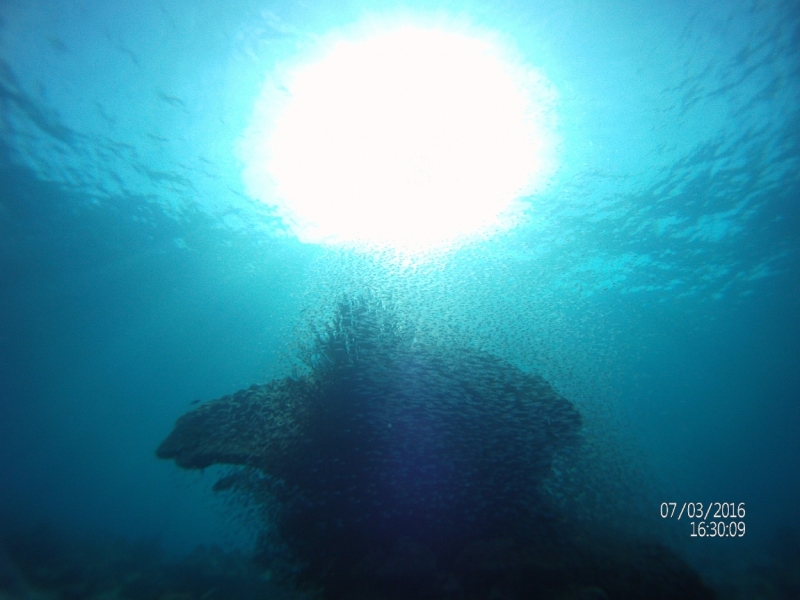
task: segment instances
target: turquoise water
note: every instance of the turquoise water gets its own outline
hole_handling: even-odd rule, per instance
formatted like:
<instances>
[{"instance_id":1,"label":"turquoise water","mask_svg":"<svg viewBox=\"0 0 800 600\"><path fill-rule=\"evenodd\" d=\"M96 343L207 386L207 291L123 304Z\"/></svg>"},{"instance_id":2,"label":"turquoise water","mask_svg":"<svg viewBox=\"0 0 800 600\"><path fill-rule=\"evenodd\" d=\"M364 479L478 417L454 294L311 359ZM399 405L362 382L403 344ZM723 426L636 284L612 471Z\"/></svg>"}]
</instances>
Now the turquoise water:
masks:
<instances>
[{"instance_id":1,"label":"turquoise water","mask_svg":"<svg viewBox=\"0 0 800 600\"><path fill-rule=\"evenodd\" d=\"M731 596L771 576L773 597L790 597L797 583L800 428L800 227L800 9L796 2L607 2L330 3L176 2L5 2L0 8L0 419L0 507L4 528L50 523L59 528L157 540L169 554L181 556L200 544L249 549L255 528L211 490L215 473L184 473L153 455L177 417L203 402L286 373L308 323L324 317L342 292L391 298L404 322L445 343L466 343L542 376L581 410L592 475L570 489L575 505L605 521L627 520L679 550L706 579ZM325 33L373 14L436 14L503 33L557 88L561 166L546 189L530 199L526 221L502 235L411 266L297 242L269 208L246 197L236 148L265 77ZM688 521L659 518L660 502L746 503L746 535L728 540L692 538Z\"/></svg>"}]
</instances>

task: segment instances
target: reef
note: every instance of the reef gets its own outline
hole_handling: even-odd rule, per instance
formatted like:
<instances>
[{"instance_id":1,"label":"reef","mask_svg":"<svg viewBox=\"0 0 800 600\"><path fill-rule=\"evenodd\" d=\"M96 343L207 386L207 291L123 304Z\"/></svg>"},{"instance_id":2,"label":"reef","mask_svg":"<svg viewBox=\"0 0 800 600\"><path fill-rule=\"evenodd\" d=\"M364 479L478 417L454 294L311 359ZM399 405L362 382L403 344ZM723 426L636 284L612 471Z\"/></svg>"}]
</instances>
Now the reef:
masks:
<instances>
[{"instance_id":1,"label":"reef","mask_svg":"<svg viewBox=\"0 0 800 600\"><path fill-rule=\"evenodd\" d=\"M135 540L98 531L64 529L48 523L26 524L24 519L4 519L0 516L0 600L258 600L269 598L288 600L295 597L264 577L264 571L244 552L223 550L217 547L198 547L189 554L179 558L166 556L156 540Z\"/></svg>"},{"instance_id":2,"label":"reef","mask_svg":"<svg viewBox=\"0 0 800 600\"><path fill-rule=\"evenodd\" d=\"M551 472L553 459L580 446L582 419L575 406L539 377L478 349L424 342L397 323L391 312L360 301L344 301L300 353L302 374L271 381L203 404L178 419L173 430L157 449L157 456L192 470L219 464L239 467L218 481L214 489L243 492L269 517L257 553L263 564L293 572L297 581L320 590L326 598L349 597L527 597L533 588L568 593L587 589L583 597L602 598L614 586L589 573L623 572L630 561L601 568L605 555L571 529L541 485ZM680 596L661 597L705 598L690 591L705 590L695 575L677 559L682 581L691 581ZM648 562L674 566L659 547L660 559ZM619 552L642 561L642 553Z\"/></svg>"}]
</instances>

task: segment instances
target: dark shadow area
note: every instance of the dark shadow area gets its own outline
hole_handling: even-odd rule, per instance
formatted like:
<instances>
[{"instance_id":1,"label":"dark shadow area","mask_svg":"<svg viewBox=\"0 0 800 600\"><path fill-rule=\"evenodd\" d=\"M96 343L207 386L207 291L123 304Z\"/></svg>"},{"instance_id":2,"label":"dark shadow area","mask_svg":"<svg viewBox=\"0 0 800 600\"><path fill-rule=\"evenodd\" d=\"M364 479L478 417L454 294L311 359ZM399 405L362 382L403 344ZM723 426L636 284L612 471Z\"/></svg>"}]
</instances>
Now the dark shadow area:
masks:
<instances>
[{"instance_id":1,"label":"dark shadow area","mask_svg":"<svg viewBox=\"0 0 800 600\"><path fill-rule=\"evenodd\" d=\"M792 600L800 598L800 530L793 526L777 528L758 549L757 556L746 562L743 568L735 568L742 557L735 556L730 560L731 567L714 581L720 600L749 600L754 598L768 600Z\"/></svg>"},{"instance_id":2,"label":"dark shadow area","mask_svg":"<svg viewBox=\"0 0 800 600\"><path fill-rule=\"evenodd\" d=\"M71 600L94 598L135 600L256 599L285 597L276 586L265 578L264 571L255 565L251 558L239 552L229 552L213 547L199 547L189 555L178 559L165 557L155 540L134 540L97 533L69 532L44 523L36 526L5 526L0 537L0 598L18 600L50 599Z\"/></svg>"}]
</instances>

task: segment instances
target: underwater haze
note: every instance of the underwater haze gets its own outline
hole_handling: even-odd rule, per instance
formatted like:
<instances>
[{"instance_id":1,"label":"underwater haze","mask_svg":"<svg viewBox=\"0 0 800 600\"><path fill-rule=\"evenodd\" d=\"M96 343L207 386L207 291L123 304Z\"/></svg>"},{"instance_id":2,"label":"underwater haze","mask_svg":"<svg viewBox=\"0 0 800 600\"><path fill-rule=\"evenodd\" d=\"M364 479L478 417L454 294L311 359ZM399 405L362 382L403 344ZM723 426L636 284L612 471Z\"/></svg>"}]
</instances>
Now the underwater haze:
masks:
<instances>
[{"instance_id":1,"label":"underwater haze","mask_svg":"<svg viewBox=\"0 0 800 600\"><path fill-rule=\"evenodd\" d=\"M344 298L366 298L391 307L403 328L442 347L467 347L542 378L582 414L580 467L555 461L547 488L575 520L654 539L682 557L721 598L800 598L800 52L800 4L795 0L654 1L520 0L451 2L191 0L3 0L0 11L0 600L53 591L59 597L91 597L106 590L100 585L66 593L64 579L34 576L39 550L52 561L95 561L100 538L128 558L160 548L165 560L232 565L215 584L240 572L249 592L281 594L246 558L259 539L260 521L236 497L211 491L225 467L185 472L154 454L181 415L213 399L298 372L298 354ZM282 72L326 37L372 21L391 23L392 19L442 23L494 32L552 85L557 143L549 179L524 199L515 225L448 249L413 257L299 241L276 198L253 198L244 178L243 145L266 82L280 90ZM696 503L725 509L726 536L697 535ZM73 554L53 551L56 537L61 548L82 539ZM156 587L126 596L157 598Z\"/></svg>"}]
</instances>

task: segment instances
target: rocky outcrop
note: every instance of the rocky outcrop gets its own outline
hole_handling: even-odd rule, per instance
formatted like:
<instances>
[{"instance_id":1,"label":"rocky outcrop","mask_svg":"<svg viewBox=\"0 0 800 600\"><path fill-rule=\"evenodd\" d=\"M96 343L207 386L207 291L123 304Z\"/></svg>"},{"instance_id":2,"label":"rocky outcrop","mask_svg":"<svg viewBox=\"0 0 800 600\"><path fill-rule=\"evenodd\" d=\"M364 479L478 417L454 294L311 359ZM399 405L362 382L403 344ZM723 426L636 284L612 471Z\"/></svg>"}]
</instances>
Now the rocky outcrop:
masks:
<instances>
[{"instance_id":1,"label":"rocky outcrop","mask_svg":"<svg viewBox=\"0 0 800 600\"><path fill-rule=\"evenodd\" d=\"M595 575L573 586L568 574L576 569L591 573L600 558L572 547L542 487L556 454L570 452L580 441L581 417L575 407L541 378L480 350L421 343L380 311L358 302L342 304L329 324L302 353L308 369L302 377L280 379L205 403L178 419L174 429L157 450L157 455L192 470L218 463L240 467L217 482L215 489L246 493L262 507L271 524L262 538L258 554L265 564L289 564L304 581L323 588L327 597L484 597L512 597L550 580L557 590L584 594L576 597L604 597ZM559 552L546 552L540 542L557 538Z\"/></svg>"}]
</instances>

